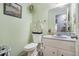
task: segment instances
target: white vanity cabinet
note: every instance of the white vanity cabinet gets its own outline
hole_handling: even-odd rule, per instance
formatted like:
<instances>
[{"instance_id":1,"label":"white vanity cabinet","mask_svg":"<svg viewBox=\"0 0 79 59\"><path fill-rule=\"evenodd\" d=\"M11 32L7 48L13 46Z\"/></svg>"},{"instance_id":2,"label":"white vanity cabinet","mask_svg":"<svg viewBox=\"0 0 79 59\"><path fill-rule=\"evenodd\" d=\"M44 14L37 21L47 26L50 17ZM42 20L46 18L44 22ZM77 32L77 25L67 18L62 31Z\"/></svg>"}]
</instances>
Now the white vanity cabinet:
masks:
<instances>
[{"instance_id":1,"label":"white vanity cabinet","mask_svg":"<svg viewBox=\"0 0 79 59\"><path fill-rule=\"evenodd\" d=\"M58 49L58 56L75 56L75 52L70 51L62 49Z\"/></svg>"},{"instance_id":2,"label":"white vanity cabinet","mask_svg":"<svg viewBox=\"0 0 79 59\"><path fill-rule=\"evenodd\" d=\"M57 56L57 50L58 49L54 48L48 46L44 46L44 48L43 52L45 56Z\"/></svg>"},{"instance_id":3,"label":"white vanity cabinet","mask_svg":"<svg viewBox=\"0 0 79 59\"><path fill-rule=\"evenodd\" d=\"M43 43L43 48L44 46L43 52L44 56L75 56L76 55L76 51L75 47L76 41L62 40L64 39L60 40L62 39L49 38L45 38L45 36L42 41Z\"/></svg>"}]
</instances>

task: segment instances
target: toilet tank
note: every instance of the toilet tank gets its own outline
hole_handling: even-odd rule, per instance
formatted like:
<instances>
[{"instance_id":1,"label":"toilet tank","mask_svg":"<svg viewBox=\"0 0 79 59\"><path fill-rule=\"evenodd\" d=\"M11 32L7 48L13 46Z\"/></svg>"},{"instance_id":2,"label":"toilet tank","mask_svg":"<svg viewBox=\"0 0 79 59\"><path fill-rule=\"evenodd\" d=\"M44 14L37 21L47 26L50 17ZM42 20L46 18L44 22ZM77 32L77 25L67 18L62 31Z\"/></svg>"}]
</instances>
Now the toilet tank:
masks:
<instances>
[{"instance_id":1,"label":"toilet tank","mask_svg":"<svg viewBox=\"0 0 79 59\"><path fill-rule=\"evenodd\" d=\"M32 32L33 42L36 43L41 43L42 37L42 32Z\"/></svg>"}]
</instances>

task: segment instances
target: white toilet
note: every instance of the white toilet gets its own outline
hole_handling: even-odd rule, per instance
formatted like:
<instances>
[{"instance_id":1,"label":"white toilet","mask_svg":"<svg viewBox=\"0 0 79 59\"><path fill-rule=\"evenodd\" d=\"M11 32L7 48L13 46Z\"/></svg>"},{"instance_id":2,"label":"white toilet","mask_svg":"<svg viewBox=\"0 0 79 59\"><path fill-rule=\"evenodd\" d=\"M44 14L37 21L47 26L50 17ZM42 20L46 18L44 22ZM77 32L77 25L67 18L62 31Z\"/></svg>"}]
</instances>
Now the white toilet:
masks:
<instances>
[{"instance_id":1,"label":"white toilet","mask_svg":"<svg viewBox=\"0 0 79 59\"><path fill-rule=\"evenodd\" d=\"M33 42L29 44L24 47L24 51L28 52L28 56L37 56L38 52L37 49L38 43L41 43L42 37L42 33L34 33L32 34L33 40Z\"/></svg>"}]
</instances>

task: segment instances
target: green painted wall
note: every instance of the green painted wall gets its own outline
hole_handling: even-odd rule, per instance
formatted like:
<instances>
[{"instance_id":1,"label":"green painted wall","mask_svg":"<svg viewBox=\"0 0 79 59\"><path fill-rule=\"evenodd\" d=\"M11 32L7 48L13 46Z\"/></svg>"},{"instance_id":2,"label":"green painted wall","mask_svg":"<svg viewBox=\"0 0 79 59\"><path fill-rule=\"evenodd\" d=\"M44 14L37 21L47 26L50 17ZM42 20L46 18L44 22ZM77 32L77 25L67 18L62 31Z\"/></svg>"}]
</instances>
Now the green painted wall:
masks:
<instances>
[{"instance_id":1,"label":"green painted wall","mask_svg":"<svg viewBox=\"0 0 79 59\"><path fill-rule=\"evenodd\" d=\"M32 16L29 12L28 8L29 4L20 4L22 7L22 18L21 19L14 17L6 15L3 14L3 5L1 2L0 7L0 45L6 45L10 47L11 47L11 55L17 55L23 50L24 46L28 43L29 39L30 31L30 25L32 21Z\"/></svg>"}]
</instances>

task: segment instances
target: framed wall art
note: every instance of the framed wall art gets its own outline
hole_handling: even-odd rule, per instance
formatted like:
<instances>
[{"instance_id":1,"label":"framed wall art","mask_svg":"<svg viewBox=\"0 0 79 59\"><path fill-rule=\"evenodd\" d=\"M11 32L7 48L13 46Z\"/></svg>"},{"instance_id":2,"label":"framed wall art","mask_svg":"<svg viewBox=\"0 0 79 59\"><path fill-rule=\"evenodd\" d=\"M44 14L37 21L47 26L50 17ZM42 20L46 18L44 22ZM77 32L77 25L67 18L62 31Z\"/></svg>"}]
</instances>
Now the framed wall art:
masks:
<instances>
[{"instance_id":1,"label":"framed wall art","mask_svg":"<svg viewBox=\"0 0 79 59\"><path fill-rule=\"evenodd\" d=\"M6 15L13 16L18 18L22 18L22 6L16 3L4 3L4 14Z\"/></svg>"}]
</instances>

